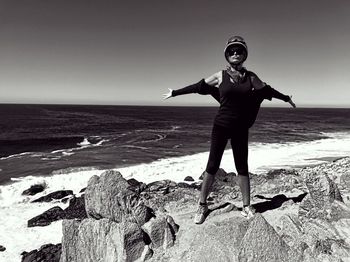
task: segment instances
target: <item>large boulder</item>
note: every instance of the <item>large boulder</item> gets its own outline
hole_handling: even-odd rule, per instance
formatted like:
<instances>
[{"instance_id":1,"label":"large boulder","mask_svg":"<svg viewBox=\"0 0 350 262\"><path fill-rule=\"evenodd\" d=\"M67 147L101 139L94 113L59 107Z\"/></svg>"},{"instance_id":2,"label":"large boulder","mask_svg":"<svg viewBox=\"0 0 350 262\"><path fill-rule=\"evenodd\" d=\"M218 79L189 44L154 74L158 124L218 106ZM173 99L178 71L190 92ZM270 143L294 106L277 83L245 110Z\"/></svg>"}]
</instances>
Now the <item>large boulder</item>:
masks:
<instances>
[{"instance_id":1,"label":"large boulder","mask_svg":"<svg viewBox=\"0 0 350 262\"><path fill-rule=\"evenodd\" d=\"M89 218L81 221L77 220L63 220L62 256L61 257L60 262L74 262L119 261L134 261L138 259L142 259L142 256L146 256L150 251L144 240L145 234L136 223L125 222L117 223L109 219L103 218L99 220Z\"/></svg>"},{"instance_id":2,"label":"large boulder","mask_svg":"<svg viewBox=\"0 0 350 262\"><path fill-rule=\"evenodd\" d=\"M119 172L114 170L108 170L101 174L101 176L94 176L90 178L88 185L85 191L85 206L88 217L96 219L108 218L116 222L121 222L125 220L132 220L141 226L152 217L152 210L144 206L143 202L140 201L138 189L126 181Z\"/></svg>"},{"instance_id":3,"label":"large boulder","mask_svg":"<svg viewBox=\"0 0 350 262\"><path fill-rule=\"evenodd\" d=\"M264 218L261 214L257 213L253 218L250 223L246 233L243 238L240 247L238 255L238 260L241 262L252 262L254 261L265 262L263 261L270 262L276 261L277 262L282 262L301 261L302 254L297 252L289 247L281 238L274 229Z\"/></svg>"}]
</instances>

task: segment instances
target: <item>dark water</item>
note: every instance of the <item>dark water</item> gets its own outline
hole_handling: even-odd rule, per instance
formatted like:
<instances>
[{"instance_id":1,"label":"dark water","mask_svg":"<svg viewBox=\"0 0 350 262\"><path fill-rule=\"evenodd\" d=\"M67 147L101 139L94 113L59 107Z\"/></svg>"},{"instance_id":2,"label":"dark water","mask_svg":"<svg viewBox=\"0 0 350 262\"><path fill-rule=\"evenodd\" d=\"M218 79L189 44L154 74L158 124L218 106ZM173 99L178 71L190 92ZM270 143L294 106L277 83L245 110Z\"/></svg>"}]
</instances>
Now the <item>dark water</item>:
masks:
<instances>
[{"instance_id":1,"label":"dark water","mask_svg":"<svg viewBox=\"0 0 350 262\"><path fill-rule=\"evenodd\" d=\"M186 155L209 150L211 126L218 108L212 107L156 107L134 106L99 106L45 105L0 105L0 184L8 181L10 177L15 177L31 175L48 175L54 170L78 167L92 167L109 168L148 162L163 158ZM350 132L350 109L272 108L261 108L258 119L250 133L250 142L277 143L285 143L299 141L308 141L326 138L326 133L339 132Z\"/></svg>"}]
</instances>

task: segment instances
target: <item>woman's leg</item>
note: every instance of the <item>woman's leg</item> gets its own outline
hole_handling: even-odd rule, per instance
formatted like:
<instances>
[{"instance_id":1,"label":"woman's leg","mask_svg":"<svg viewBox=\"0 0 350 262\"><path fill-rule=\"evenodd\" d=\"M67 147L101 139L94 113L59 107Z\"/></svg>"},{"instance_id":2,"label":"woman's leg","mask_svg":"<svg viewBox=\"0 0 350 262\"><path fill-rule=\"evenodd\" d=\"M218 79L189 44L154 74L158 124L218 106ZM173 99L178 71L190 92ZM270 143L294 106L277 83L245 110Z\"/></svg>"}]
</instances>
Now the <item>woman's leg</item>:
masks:
<instances>
[{"instance_id":1,"label":"woman's leg","mask_svg":"<svg viewBox=\"0 0 350 262\"><path fill-rule=\"evenodd\" d=\"M209 194L213 183L215 178L215 175L220 165L223 153L225 149L228 139L227 132L225 128L218 126L214 125L212 131L211 140L211 144L209 158L207 163L206 170L204 173L200 196L200 203L206 203L207 198Z\"/></svg>"},{"instance_id":2,"label":"woman's leg","mask_svg":"<svg viewBox=\"0 0 350 262\"><path fill-rule=\"evenodd\" d=\"M203 176L203 180L201 188L200 199L200 203L206 203L208 195L209 195L211 188L211 187L213 183L215 178L215 174L211 174L206 171L205 171Z\"/></svg>"},{"instance_id":3,"label":"woman's leg","mask_svg":"<svg viewBox=\"0 0 350 262\"><path fill-rule=\"evenodd\" d=\"M243 129L241 130L235 130L231 138L231 143L235 164L238 175L238 183L242 194L243 206L250 206L250 181L248 169L248 138L249 134L248 129Z\"/></svg>"}]
</instances>

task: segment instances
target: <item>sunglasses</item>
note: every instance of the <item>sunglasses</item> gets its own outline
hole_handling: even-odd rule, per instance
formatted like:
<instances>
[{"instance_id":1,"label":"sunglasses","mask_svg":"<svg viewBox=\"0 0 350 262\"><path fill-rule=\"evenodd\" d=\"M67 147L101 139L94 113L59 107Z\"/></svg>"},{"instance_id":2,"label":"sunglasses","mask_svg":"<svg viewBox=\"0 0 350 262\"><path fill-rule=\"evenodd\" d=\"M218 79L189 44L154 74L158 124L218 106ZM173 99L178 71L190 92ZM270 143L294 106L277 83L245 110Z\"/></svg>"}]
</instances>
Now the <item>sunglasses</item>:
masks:
<instances>
[{"instance_id":1,"label":"sunglasses","mask_svg":"<svg viewBox=\"0 0 350 262\"><path fill-rule=\"evenodd\" d=\"M230 56L235 55L233 54L242 55L246 52L244 48L243 47L235 46L237 47L232 46L234 47L229 47L226 52L227 55Z\"/></svg>"}]
</instances>

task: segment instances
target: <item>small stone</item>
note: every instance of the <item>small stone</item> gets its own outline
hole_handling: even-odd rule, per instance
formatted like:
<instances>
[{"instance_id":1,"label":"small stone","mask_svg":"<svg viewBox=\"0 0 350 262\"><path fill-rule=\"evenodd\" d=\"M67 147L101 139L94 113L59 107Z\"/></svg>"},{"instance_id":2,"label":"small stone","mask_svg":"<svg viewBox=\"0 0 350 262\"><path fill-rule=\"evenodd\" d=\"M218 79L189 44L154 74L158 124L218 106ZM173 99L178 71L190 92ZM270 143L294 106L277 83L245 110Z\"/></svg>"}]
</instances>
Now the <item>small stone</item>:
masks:
<instances>
[{"instance_id":1,"label":"small stone","mask_svg":"<svg viewBox=\"0 0 350 262\"><path fill-rule=\"evenodd\" d=\"M0 245L0 252L2 252L6 250L6 248L4 246Z\"/></svg>"},{"instance_id":2,"label":"small stone","mask_svg":"<svg viewBox=\"0 0 350 262\"><path fill-rule=\"evenodd\" d=\"M192 178L194 177L188 176L187 175L184 179L184 181L190 181L188 182L196 181Z\"/></svg>"},{"instance_id":3,"label":"small stone","mask_svg":"<svg viewBox=\"0 0 350 262\"><path fill-rule=\"evenodd\" d=\"M34 195L38 193L43 191L46 187L46 184L42 183L44 184L39 184L33 185L28 189L24 190L22 193L22 195Z\"/></svg>"}]
</instances>

